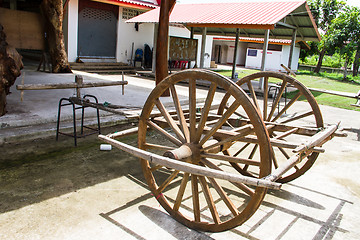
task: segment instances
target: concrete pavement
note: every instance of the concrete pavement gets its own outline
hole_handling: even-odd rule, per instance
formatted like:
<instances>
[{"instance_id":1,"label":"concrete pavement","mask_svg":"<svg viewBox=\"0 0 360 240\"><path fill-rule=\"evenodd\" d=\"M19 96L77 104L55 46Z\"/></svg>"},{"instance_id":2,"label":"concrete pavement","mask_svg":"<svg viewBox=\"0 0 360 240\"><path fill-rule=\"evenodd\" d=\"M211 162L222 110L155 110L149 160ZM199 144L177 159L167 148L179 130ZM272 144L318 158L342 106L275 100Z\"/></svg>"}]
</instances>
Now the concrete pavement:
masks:
<instances>
[{"instance_id":1,"label":"concrete pavement","mask_svg":"<svg viewBox=\"0 0 360 240\"><path fill-rule=\"evenodd\" d=\"M357 174L360 170L360 112L321 106L323 116L326 123L334 124L341 120L341 126L349 135L345 138L336 138L324 145L326 152L320 156L314 166L303 176L284 186L278 191L269 190L261 206L250 220L235 229L220 233L204 233L189 229L173 220L159 205L146 186L137 160L131 156L122 154L115 150L106 153L98 151L98 143L91 148L85 148L86 141L91 141L91 137L85 138L79 148L71 150L74 155L53 155L36 158L26 163L17 163L5 164L7 156L17 155L11 148L20 145L13 142L20 138L27 139L36 138L34 132L42 132L44 136L53 136L56 125L57 104L60 98L75 95L73 90L55 90L25 91L24 102L20 103L20 93L12 88L13 94L8 97L8 114L0 118L2 151L6 155L1 158L0 178L3 183L0 192L0 239L360 239L360 215L360 179ZM129 85L125 87L125 95L121 96L121 87L109 87L83 90L99 97L100 102L107 102L141 108L155 83L151 80L126 76ZM54 74L40 73L25 69L25 83L35 83L74 81L73 74ZM32 148L46 152L56 151L54 147L43 147L54 138L45 138L26 144L23 148ZM102 122L110 125L126 121L124 117L102 112ZM62 150L72 148L72 140L63 137L60 142ZM93 77L120 80L120 76L106 76L86 75L85 80ZM111 154L115 154L119 159L104 162ZM71 118L71 111L66 109L65 118ZM136 142L136 138L129 141Z\"/></svg>"}]
</instances>

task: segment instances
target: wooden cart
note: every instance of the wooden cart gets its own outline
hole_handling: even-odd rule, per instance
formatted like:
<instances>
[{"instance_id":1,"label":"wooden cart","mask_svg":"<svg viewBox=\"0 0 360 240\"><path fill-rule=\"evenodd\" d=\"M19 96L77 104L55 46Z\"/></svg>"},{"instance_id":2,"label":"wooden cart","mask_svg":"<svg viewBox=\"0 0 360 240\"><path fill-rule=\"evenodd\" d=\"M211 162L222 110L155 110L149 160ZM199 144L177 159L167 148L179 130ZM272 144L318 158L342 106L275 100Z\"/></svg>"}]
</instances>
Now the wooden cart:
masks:
<instances>
[{"instance_id":1,"label":"wooden cart","mask_svg":"<svg viewBox=\"0 0 360 240\"><path fill-rule=\"evenodd\" d=\"M333 137L338 126L325 128L319 107L309 90L294 78L284 74L272 72L260 72L244 77L236 83L217 73L205 70L186 70L167 76L167 68L166 49L159 46L167 46L168 15L174 1L162 0L157 60L157 80L161 79L150 94L139 118L138 127L105 136L100 134L100 139L141 159L141 165L149 187L157 200L168 213L178 221L191 228L204 231L217 232L234 228L249 219L259 207L268 189L279 189L282 183L288 182L302 175L313 165L319 154L325 150L320 146ZM269 81L280 82L279 94L270 102L267 90L261 99L256 96L254 89L254 82L263 77L264 89L268 88ZM138 134L138 147L131 146L115 139L130 134ZM281 96L285 89L290 84L295 94L286 104L282 103ZM205 101L197 103L197 97L202 90L196 86L200 84L207 87ZM167 99L162 97L170 91L172 104L164 103ZM241 88L244 84L248 88L248 94ZM187 97L179 93L185 89ZM281 103L280 111L276 110Z\"/></svg>"}]
</instances>

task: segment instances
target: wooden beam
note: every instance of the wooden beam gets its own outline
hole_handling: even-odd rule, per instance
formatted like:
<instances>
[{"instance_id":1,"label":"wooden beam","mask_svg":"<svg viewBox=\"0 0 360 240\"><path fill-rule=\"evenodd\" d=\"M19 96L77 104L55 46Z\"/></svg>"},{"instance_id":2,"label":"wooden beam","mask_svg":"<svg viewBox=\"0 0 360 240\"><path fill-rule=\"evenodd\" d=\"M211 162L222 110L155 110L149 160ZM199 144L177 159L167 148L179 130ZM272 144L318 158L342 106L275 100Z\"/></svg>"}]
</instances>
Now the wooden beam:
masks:
<instances>
[{"instance_id":1,"label":"wooden beam","mask_svg":"<svg viewBox=\"0 0 360 240\"><path fill-rule=\"evenodd\" d=\"M43 84L32 84L16 85L16 89L19 90L38 90L59 89L80 88L102 87L109 86L121 85L125 85L129 83L126 81L110 81L106 82L90 82L82 83L80 87L76 82L72 83L63 83Z\"/></svg>"},{"instance_id":2,"label":"wooden beam","mask_svg":"<svg viewBox=\"0 0 360 240\"><path fill-rule=\"evenodd\" d=\"M143 150L129 145L115 140L103 135L98 135L99 139L104 141L110 144L115 147L120 149L134 156L159 165L196 175L226 180L232 182L242 183L251 185L256 186L275 189L281 189L281 184L251 177L243 176L239 174L228 173L223 171L207 168L189 163L176 160L145 151Z\"/></svg>"}]
</instances>

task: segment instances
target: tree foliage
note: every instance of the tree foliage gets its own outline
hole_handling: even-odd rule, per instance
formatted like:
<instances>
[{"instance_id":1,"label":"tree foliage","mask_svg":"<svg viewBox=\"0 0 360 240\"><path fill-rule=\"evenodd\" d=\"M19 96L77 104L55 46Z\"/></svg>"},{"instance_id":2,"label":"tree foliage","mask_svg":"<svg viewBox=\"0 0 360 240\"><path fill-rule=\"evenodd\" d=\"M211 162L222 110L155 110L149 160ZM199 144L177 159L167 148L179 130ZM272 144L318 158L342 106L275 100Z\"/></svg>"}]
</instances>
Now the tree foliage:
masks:
<instances>
[{"instance_id":1,"label":"tree foliage","mask_svg":"<svg viewBox=\"0 0 360 240\"><path fill-rule=\"evenodd\" d=\"M353 7L346 7L339 15L338 17L333 20L328 29L324 37L324 40L327 48L334 49L342 55L345 59L345 67L353 62L354 56L360 46L360 12L359 8ZM343 76L346 78L346 75Z\"/></svg>"},{"instance_id":2,"label":"tree foliage","mask_svg":"<svg viewBox=\"0 0 360 240\"><path fill-rule=\"evenodd\" d=\"M337 16L345 6L345 2L341 0L308 0L308 4L311 10L313 16L317 25L321 30L322 32L326 34L331 23ZM325 55L327 49L324 40L322 40L322 42L318 45L319 47L319 57L317 66L315 70L314 71L318 73L320 70L322 64L323 58Z\"/></svg>"}]
</instances>

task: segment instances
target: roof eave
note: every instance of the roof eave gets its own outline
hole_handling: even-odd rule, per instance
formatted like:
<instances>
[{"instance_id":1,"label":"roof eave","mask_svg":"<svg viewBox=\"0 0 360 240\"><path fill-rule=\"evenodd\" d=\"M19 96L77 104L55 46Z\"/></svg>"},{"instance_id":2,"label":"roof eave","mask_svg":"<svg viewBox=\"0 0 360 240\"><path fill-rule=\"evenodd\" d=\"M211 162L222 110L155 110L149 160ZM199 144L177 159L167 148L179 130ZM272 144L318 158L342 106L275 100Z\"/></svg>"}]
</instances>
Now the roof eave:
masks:
<instances>
[{"instance_id":1,"label":"roof eave","mask_svg":"<svg viewBox=\"0 0 360 240\"><path fill-rule=\"evenodd\" d=\"M151 10L156 8L159 7L152 4L141 3L137 3L121 2L114 0L91 0L94 1L109 4L113 5L117 5L117 6L133 8L144 10Z\"/></svg>"}]
</instances>

